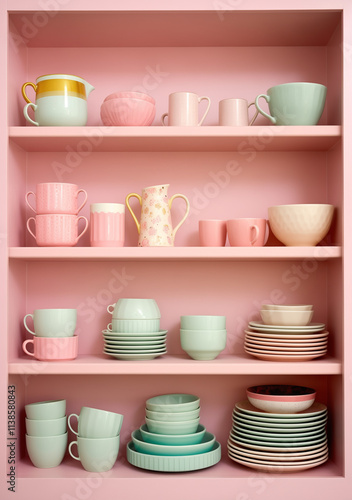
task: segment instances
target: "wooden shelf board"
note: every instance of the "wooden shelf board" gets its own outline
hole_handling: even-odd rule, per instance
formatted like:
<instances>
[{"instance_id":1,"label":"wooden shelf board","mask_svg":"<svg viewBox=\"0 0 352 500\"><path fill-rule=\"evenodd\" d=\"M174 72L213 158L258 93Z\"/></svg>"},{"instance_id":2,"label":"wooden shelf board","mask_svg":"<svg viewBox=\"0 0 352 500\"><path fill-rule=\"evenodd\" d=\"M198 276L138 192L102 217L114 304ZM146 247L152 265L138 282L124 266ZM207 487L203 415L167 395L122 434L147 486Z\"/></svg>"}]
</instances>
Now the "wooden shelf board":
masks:
<instances>
[{"instance_id":1,"label":"wooden shelf board","mask_svg":"<svg viewBox=\"0 0 352 500\"><path fill-rule=\"evenodd\" d=\"M9 128L9 137L11 141L24 150L30 152L47 152L75 150L98 152L172 152L177 151L192 152L235 151L251 154L255 151L326 151L333 147L341 138L341 126L281 126L225 127L215 126L193 127L164 127L160 126L142 127L109 127L99 126L77 127L38 127L28 126L20 127L14 126Z\"/></svg>"},{"instance_id":2,"label":"wooden shelf board","mask_svg":"<svg viewBox=\"0 0 352 500\"><path fill-rule=\"evenodd\" d=\"M258 375L262 374L279 375L285 374L306 375L338 375L342 373L342 364L339 360L328 356L307 362L264 362L245 354L241 355L220 355L217 359L210 361L196 361L191 359L186 355L167 355L147 361L128 361L115 359L102 354L94 355L80 355L75 361L47 362L45 368L45 376L61 374L80 375L205 375ZM40 366L41 362L23 357L9 361L8 370L10 374L17 374L40 375L44 373Z\"/></svg>"}]
</instances>

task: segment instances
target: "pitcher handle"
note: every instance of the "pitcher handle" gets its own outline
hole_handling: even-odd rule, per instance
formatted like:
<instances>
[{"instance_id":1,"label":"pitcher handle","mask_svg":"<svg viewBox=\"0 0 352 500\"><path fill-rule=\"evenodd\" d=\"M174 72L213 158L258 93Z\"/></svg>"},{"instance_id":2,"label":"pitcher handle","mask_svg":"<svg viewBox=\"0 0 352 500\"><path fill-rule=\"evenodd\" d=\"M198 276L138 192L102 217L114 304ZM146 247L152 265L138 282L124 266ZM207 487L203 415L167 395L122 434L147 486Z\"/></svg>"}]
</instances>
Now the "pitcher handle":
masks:
<instances>
[{"instance_id":1,"label":"pitcher handle","mask_svg":"<svg viewBox=\"0 0 352 500\"><path fill-rule=\"evenodd\" d=\"M136 197L139 201L141 207L142 205L142 197L136 193L131 193L126 196L125 202L129 211L131 214L136 224L137 228L138 234L140 234L140 224L137 219L132 209L129 204L129 199L132 197Z\"/></svg>"},{"instance_id":2,"label":"pitcher handle","mask_svg":"<svg viewBox=\"0 0 352 500\"><path fill-rule=\"evenodd\" d=\"M202 118L198 124L198 126L201 126L209 111L210 106L211 102L209 97L205 96L202 96L198 98L198 102L199 104L202 100L206 100L208 101L208 105Z\"/></svg>"},{"instance_id":3,"label":"pitcher handle","mask_svg":"<svg viewBox=\"0 0 352 500\"><path fill-rule=\"evenodd\" d=\"M270 96L269 96L265 94L261 94L257 96L255 100L255 105L257 109L262 115L266 117L274 124L276 124L276 118L273 117L261 109L258 103L260 98L263 97L267 102L268 104L270 101Z\"/></svg>"},{"instance_id":4,"label":"pitcher handle","mask_svg":"<svg viewBox=\"0 0 352 500\"><path fill-rule=\"evenodd\" d=\"M253 125L254 122L258 116L259 112L257 109L256 111L249 123L249 126ZM255 102L253 102L248 105L248 111L251 106L255 106Z\"/></svg>"},{"instance_id":5,"label":"pitcher handle","mask_svg":"<svg viewBox=\"0 0 352 500\"><path fill-rule=\"evenodd\" d=\"M170 198L169 203L169 209L171 210L172 203L175 198L183 198L186 203L186 211L183 218L181 220L178 224L173 230L173 238L175 238L176 233L180 227L184 222L188 215L190 210L190 206L189 201L185 195L179 194L175 194Z\"/></svg>"}]
</instances>

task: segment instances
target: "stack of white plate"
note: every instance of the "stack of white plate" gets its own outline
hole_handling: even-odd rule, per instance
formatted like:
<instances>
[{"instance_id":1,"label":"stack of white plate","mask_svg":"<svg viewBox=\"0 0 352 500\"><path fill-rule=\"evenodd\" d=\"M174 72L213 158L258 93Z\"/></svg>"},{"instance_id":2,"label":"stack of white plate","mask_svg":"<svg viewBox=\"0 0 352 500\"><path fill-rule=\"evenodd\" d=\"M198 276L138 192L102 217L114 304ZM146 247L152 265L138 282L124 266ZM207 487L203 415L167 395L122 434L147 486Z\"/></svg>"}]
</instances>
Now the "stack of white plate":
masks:
<instances>
[{"instance_id":1,"label":"stack of white plate","mask_svg":"<svg viewBox=\"0 0 352 500\"><path fill-rule=\"evenodd\" d=\"M260 359L272 361L306 361L323 356L327 353L328 337L329 332L325 331L325 324L321 323L313 323L303 326L292 326L270 325L265 324L261 321L250 321L245 332L245 339L244 346L245 352Z\"/></svg>"},{"instance_id":2,"label":"stack of white plate","mask_svg":"<svg viewBox=\"0 0 352 500\"><path fill-rule=\"evenodd\" d=\"M238 463L254 469L277 472L286 472L303 470L318 466L327 461L328 457L328 450L326 430L327 414L326 405L316 402L310 407L302 412L281 414L265 412L253 406L246 400L236 404L232 416L233 425L228 440L228 455L230 459Z\"/></svg>"},{"instance_id":3,"label":"stack of white plate","mask_svg":"<svg viewBox=\"0 0 352 500\"><path fill-rule=\"evenodd\" d=\"M104 347L103 352L108 355L121 360L148 360L153 359L166 353L167 351L166 344L167 330L160 330L157 332L132 332L128 333L118 332L114 332L107 330L103 330Z\"/></svg>"}]
</instances>

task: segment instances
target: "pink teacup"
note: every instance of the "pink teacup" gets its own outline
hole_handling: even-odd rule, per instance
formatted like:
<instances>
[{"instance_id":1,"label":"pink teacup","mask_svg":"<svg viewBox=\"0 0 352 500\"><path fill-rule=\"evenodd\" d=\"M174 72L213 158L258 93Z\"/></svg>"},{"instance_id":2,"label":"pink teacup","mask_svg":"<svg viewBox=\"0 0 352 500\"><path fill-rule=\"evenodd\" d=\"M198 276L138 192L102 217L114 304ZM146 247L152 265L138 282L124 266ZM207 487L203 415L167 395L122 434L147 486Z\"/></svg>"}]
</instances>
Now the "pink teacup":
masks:
<instances>
[{"instance_id":1,"label":"pink teacup","mask_svg":"<svg viewBox=\"0 0 352 500\"><path fill-rule=\"evenodd\" d=\"M220 220L199 220L199 237L201 246L214 246L218 247L221 246L225 246L227 230L226 225L226 221Z\"/></svg>"},{"instance_id":2,"label":"pink teacup","mask_svg":"<svg viewBox=\"0 0 352 500\"><path fill-rule=\"evenodd\" d=\"M72 337L34 337L23 342L22 347L25 353L41 361L71 360L76 358L78 353L78 336L76 335ZM27 346L29 344L33 344L33 352L28 351Z\"/></svg>"},{"instance_id":3,"label":"pink teacup","mask_svg":"<svg viewBox=\"0 0 352 500\"><path fill-rule=\"evenodd\" d=\"M83 189L78 189L78 185L67 183L41 183L36 185L36 194L30 190L26 195L26 204L37 214L66 214L77 215L79 211L83 208L87 200L87 192ZM84 193L84 201L78 208L78 196L80 193ZM36 209L30 204L29 199L30 195L33 195L36 201Z\"/></svg>"},{"instance_id":4,"label":"pink teacup","mask_svg":"<svg viewBox=\"0 0 352 500\"><path fill-rule=\"evenodd\" d=\"M44 215L38 215L35 217L30 217L27 221L27 228L29 232L36 240L38 246L51 246L55 247L68 246L74 246L82 235L87 231L88 225L88 220L83 216L79 216L64 214L48 214ZM85 221L85 227L82 232L78 235L78 224L81 219ZM30 221L33 220L36 228L36 234L34 234L30 228Z\"/></svg>"},{"instance_id":5,"label":"pink teacup","mask_svg":"<svg viewBox=\"0 0 352 500\"><path fill-rule=\"evenodd\" d=\"M230 246L264 246L268 238L267 223L267 219L251 218L240 218L240 219L227 220L227 229Z\"/></svg>"}]
</instances>

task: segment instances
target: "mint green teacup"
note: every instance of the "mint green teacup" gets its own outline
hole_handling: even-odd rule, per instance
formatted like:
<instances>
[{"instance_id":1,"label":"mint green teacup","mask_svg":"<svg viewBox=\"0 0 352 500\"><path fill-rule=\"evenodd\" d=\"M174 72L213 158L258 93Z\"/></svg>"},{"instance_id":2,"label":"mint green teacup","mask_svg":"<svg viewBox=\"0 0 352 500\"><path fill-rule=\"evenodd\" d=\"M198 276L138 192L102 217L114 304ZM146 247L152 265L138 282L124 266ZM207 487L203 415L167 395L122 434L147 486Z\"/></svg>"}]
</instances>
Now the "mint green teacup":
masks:
<instances>
[{"instance_id":1,"label":"mint green teacup","mask_svg":"<svg viewBox=\"0 0 352 500\"><path fill-rule=\"evenodd\" d=\"M28 454L33 465L39 468L48 468L57 467L62 461L64 457L67 445L67 433L55 436L30 436L26 433L26 445Z\"/></svg>"},{"instance_id":2,"label":"mint green teacup","mask_svg":"<svg viewBox=\"0 0 352 500\"><path fill-rule=\"evenodd\" d=\"M71 442L69 446L69 452L73 459L80 461L85 470L91 472L105 472L111 469L114 465L118 456L119 446L119 435L111 438L85 438L78 436L76 441ZM76 443L78 450L78 458L72 452L72 446Z\"/></svg>"},{"instance_id":3,"label":"mint green teacup","mask_svg":"<svg viewBox=\"0 0 352 500\"><path fill-rule=\"evenodd\" d=\"M283 84L272 87L267 91L267 94L261 94L256 97L255 101L255 105L258 111L276 125L316 125L321 117L324 108L327 90L325 86L320 84L305 82L296 82ZM259 105L259 100L262 96L269 105L270 114L263 111Z\"/></svg>"}]
</instances>

